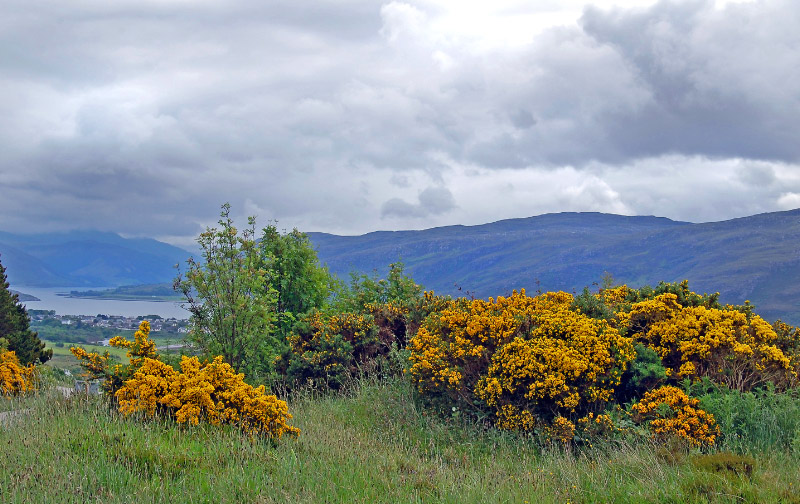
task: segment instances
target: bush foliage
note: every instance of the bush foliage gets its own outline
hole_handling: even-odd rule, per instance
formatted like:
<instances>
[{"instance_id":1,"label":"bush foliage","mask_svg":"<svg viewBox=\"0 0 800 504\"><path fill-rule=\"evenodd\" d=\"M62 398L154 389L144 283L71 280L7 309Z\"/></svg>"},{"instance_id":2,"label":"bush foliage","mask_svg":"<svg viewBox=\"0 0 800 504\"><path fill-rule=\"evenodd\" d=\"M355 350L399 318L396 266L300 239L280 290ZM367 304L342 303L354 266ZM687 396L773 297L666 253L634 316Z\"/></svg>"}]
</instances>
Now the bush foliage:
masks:
<instances>
[{"instance_id":1,"label":"bush foliage","mask_svg":"<svg viewBox=\"0 0 800 504\"><path fill-rule=\"evenodd\" d=\"M181 423L233 423L249 432L278 437L299 432L285 423L291 418L284 402L246 383L240 369L262 382L277 379L291 391L310 385L318 389L339 390L358 375L382 376L403 370L423 404L449 416L465 415L498 428L536 434L544 440L591 445L592 439L633 436L703 448L722 443L728 448L741 449L742 428L752 434L758 430L758 405L770 400L789 416L788 433L775 442L771 431L753 437L758 446L800 446L800 416L788 405L795 404L800 366L800 330L777 320L773 325L757 315L752 304L721 305L718 294L698 294L690 290L688 281L635 288L614 284L609 276L597 292L586 289L576 296L561 291L528 296L524 290L489 300L443 297L425 291L405 273L402 263L390 264L387 276L352 274L349 285L337 281L320 265L307 237L297 231L282 234L271 224L256 241L254 218L241 234L234 226L225 204L219 229L210 229L199 238L206 262L189 262L190 270L175 282L192 304L192 339L204 358L185 357L171 366L158 358L145 321L132 341L113 337L111 345L128 348L129 365L110 365L109 356L72 349L91 377L105 379L104 387L123 413L164 414ZM747 405L748 415L735 415L731 405ZM215 295L221 289L233 297Z\"/></svg>"},{"instance_id":2,"label":"bush foliage","mask_svg":"<svg viewBox=\"0 0 800 504\"><path fill-rule=\"evenodd\" d=\"M71 348L72 353L78 358L90 378L104 379L104 388L124 415L140 412L151 417L158 413L172 418L179 423L197 424L202 421L215 425L230 424L240 427L249 434L280 438L283 434L298 435L300 430L287 424L291 417L286 402L266 393L264 386L254 387L244 382L244 374L239 374L218 355L212 362L202 362L196 357L182 357L179 372L159 359L154 342L149 339L150 325L144 320L140 325L133 342L118 336L109 341L112 346L128 348L129 365L109 365L109 354L88 353L80 347Z\"/></svg>"},{"instance_id":3,"label":"bush foliage","mask_svg":"<svg viewBox=\"0 0 800 504\"><path fill-rule=\"evenodd\" d=\"M655 437L662 439L676 436L695 446L706 445L713 445L720 432L713 415L699 408L699 400L690 397L677 387L665 386L645 393L641 400L632 406L636 422L646 423Z\"/></svg>"},{"instance_id":4,"label":"bush foliage","mask_svg":"<svg viewBox=\"0 0 800 504\"><path fill-rule=\"evenodd\" d=\"M593 319L571 309L572 296L562 292L530 297L524 291L494 300L453 300L447 308L430 316L409 343L411 354L408 374L423 394L448 398L454 405L472 407L493 416L498 428L532 430L538 426L558 429L566 433L574 430L572 419L603 408L619 384L627 365L635 356L632 342L604 320Z\"/></svg>"},{"instance_id":5,"label":"bush foliage","mask_svg":"<svg viewBox=\"0 0 800 504\"><path fill-rule=\"evenodd\" d=\"M0 351L0 395L7 397L13 396L32 391L36 389L36 384L37 370L32 364L27 366L22 366L14 351Z\"/></svg>"},{"instance_id":6,"label":"bush foliage","mask_svg":"<svg viewBox=\"0 0 800 504\"><path fill-rule=\"evenodd\" d=\"M498 300L448 300L431 313L409 341L410 360L407 372L423 399L443 411L461 409L490 420L497 428L539 432L549 439L565 441L618 432L648 432L657 439L680 439L692 446L709 446L736 429L727 421L720 431L713 414L700 408L700 397L691 397L676 386L706 381L718 389L742 394L768 386L780 392L797 386L800 342L800 330L779 321L771 325L757 315L749 302L741 306L720 305L717 294L698 294L690 290L687 281L637 289L606 284L595 294L586 289L580 296L551 292L528 298L523 291ZM617 417L635 429L617 429L610 418Z\"/></svg>"}]
</instances>

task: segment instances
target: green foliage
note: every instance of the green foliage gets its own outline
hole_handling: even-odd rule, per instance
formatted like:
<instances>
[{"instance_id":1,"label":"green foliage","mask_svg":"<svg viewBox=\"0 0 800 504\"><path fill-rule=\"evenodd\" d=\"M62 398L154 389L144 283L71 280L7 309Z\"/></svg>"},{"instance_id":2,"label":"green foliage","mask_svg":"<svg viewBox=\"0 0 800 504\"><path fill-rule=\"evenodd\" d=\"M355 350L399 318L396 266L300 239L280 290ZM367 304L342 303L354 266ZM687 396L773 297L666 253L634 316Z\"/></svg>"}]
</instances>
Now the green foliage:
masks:
<instances>
[{"instance_id":1,"label":"green foliage","mask_svg":"<svg viewBox=\"0 0 800 504\"><path fill-rule=\"evenodd\" d=\"M52 350L46 350L45 345L39 338L36 332L30 331L30 319L23 305L19 303L18 295L10 292L5 268L0 262L0 338L5 339L7 349L14 352L22 365L26 366L30 364L43 363L49 360L52 356Z\"/></svg>"},{"instance_id":2,"label":"green foliage","mask_svg":"<svg viewBox=\"0 0 800 504\"><path fill-rule=\"evenodd\" d=\"M295 229L288 233L280 233L274 225L270 225L263 229L259 245L259 255L266 271L266 280L270 288L275 290L275 309L277 313L277 329L281 340L285 339L297 319L312 310L321 308L336 287L336 281L326 268L320 265L315 251L306 234L302 233Z\"/></svg>"},{"instance_id":3,"label":"green foliage","mask_svg":"<svg viewBox=\"0 0 800 504\"><path fill-rule=\"evenodd\" d=\"M734 391L712 384L706 380L690 386L694 395L700 399L701 408L713 414L722 432L719 447L738 452L765 452L791 449L796 435L800 432L800 390L794 389L781 393L768 388L747 392Z\"/></svg>"},{"instance_id":4,"label":"green foliage","mask_svg":"<svg viewBox=\"0 0 800 504\"><path fill-rule=\"evenodd\" d=\"M617 398L620 403L625 403L643 395L646 392L656 388L667 380L666 371L659 356L654 350L639 343L635 344L636 357L622 377L620 386L617 391Z\"/></svg>"},{"instance_id":5,"label":"green foliage","mask_svg":"<svg viewBox=\"0 0 800 504\"><path fill-rule=\"evenodd\" d=\"M698 468L706 471L724 476L736 476L751 477L755 467L755 460L753 457L729 452L719 452L719 453L696 455L692 460L693 465Z\"/></svg>"},{"instance_id":6,"label":"green foliage","mask_svg":"<svg viewBox=\"0 0 800 504\"><path fill-rule=\"evenodd\" d=\"M350 368L353 361L353 345L341 334L335 334L328 337L322 338L316 347L302 353L288 356L289 365L286 371L286 376L292 383L309 385L337 390L343 387L350 376Z\"/></svg>"},{"instance_id":7,"label":"green foliage","mask_svg":"<svg viewBox=\"0 0 800 504\"><path fill-rule=\"evenodd\" d=\"M239 232L230 216L230 205L226 203L222 207L218 228L207 228L197 240L202 252L202 262L191 258L187 261L188 269L184 275L179 273L174 285L186 297L191 315L189 338L208 356L220 355L237 370L252 376L268 374L280 345L273 327L275 320L277 293L270 285L255 237L255 218L248 218L248 227Z\"/></svg>"},{"instance_id":8,"label":"green foliage","mask_svg":"<svg viewBox=\"0 0 800 504\"><path fill-rule=\"evenodd\" d=\"M612 307L608 306L601 297L594 294L590 291L588 287L584 287L582 293L576 296L572 302L571 309L575 310L591 318L609 321L613 320L615 313Z\"/></svg>"},{"instance_id":9,"label":"green foliage","mask_svg":"<svg viewBox=\"0 0 800 504\"><path fill-rule=\"evenodd\" d=\"M417 305L422 295L423 290L422 286L416 284L412 278L404 273L404 264L399 261L390 264L387 278L380 278L376 270L372 275L351 273L351 280L349 286L342 286L336 294L330 308L334 311L339 312L363 313L368 305L382 304L391 302L410 309Z\"/></svg>"},{"instance_id":10,"label":"green foliage","mask_svg":"<svg viewBox=\"0 0 800 504\"><path fill-rule=\"evenodd\" d=\"M278 361L278 369L293 384L311 383L324 388L339 389L349 380L359 375L373 375L377 373L389 373L402 367L385 365L387 357L392 351L405 348L408 336L415 331L421 321L431 310L439 305L433 302L437 298L431 294L421 295L421 287L404 274L402 263L393 263L386 278L354 274L350 285L341 287L331 305L322 310L314 310L301 317L288 339L289 347Z\"/></svg>"}]
</instances>

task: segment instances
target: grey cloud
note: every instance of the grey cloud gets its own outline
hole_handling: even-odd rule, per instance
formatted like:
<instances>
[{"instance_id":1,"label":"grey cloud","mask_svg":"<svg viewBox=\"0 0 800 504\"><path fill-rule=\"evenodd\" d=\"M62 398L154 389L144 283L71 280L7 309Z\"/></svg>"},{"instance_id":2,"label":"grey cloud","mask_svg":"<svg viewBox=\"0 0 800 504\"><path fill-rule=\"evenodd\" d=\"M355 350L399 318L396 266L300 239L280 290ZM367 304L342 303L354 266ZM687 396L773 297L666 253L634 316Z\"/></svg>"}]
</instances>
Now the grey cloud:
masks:
<instances>
[{"instance_id":1,"label":"grey cloud","mask_svg":"<svg viewBox=\"0 0 800 504\"><path fill-rule=\"evenodd\" d=\"M425 217L427 214L421 206L409 203L399 198L393 198L384 202L381 208L382 217L416 218Z\"/></svg>"},{"instance_id":2,"label":"grey cloud","mask_svg":"<svg viewBox=\"0 0 800 504\"><path fill-rule=\"evenodd\" d=\"M742 164L737 171L737 175L741 181L749 186L756 188L763 188L771 186L777 181L776 173L773 167L769 165L752 162L748 162Z\"/></svg>"},{"instance_id":3,"label":"grey cloud","mask_svg":"<svg viewBox=\"0 0 800 504\"><path fill-rule=\"evenodd\" d=\"M220 203L250 200L270 218L309 229L356 233L389 221L399 227L418 225L420 218L457 219L460 211L452 194L460 195L444 158L491 181L491 170L558 169L566 165L589 173L595 161L622 168L631 179L648 184L636 162L668 156L745 159L738 181L767 184L769 174L762 160L798 161L800 54L800 7L790 0L772 0L714 10L710 1L664 2L639 11L587 9L580 26L548 30L526 46L477 52L466 42L437 34L429 3L379 4L369 1L302 3L247 0L231 2L41 1L8 0L0 8L0 215L7 230L87 228L178 236L215 221ZM632 183L630 191L597 183L559 201L570 205L578 197L604 208L646 208L632 194L642 188ZM425 173L433 185L410 200L393 197L397 188L409 188L411 173ZM680 197L675 195L664 189L664 202ZM486 203L486 208L503 207L500 200ZM721 193L714 202L725 207Z\"/></svg>"},{"instance_id":4,"label":"grey cloud","mask_svg":"<svg viewBox=\"0 0 800 504\"><path fill-rule=\"evenodd\" d=\"M651 98L634 113L606 117L606 132L621 151L632 157L677 152L688 155L696 154L720 157L737 157L791 161L800 160L800 144L790 139L799 125L800 100L797 93L797 83L800 76L800 53L794 49L800 44L800 35L795 28L800 22L800 9L795 1L783 0L728 5L724 10L715 9L712 0L694 0L678 2L660 2L650 9L635 11L604 11L594 8L587 8L582 21L585 32L597 42L613 48Z\"/></svg>"},{"instance_id":5,"label":"grey cloud","mask_svg":"<svg viewBox=\"0 0 800 504\"><path fill-rule=\"evenodd\" d=\"M451 191L444 187L429 187L421 192L419 196L420 206L425 209L427 213L436 215L445 213L455 208L456 206L454 198Z\"/></svg>"},{"instance_id":6,"label":"grey cloud","mask_svg":"<svg viewBox=\"0 0 800 504\"><path fill-rule=\"evenodd\" d=\"M512 123L516 128L524 130L530 128L536 124L536 121L530 111L521 108L516 111L508 115Z\"/></svg>"},{"instance_id":7,"label":"grey cloud","mask_svg":"<svg viewBox=\"0 0 800 504\"><path fill-rule=\"evenodd\" d=\"M515 55L500 55L491 67L483 66L484 73L493 72L483 105L488 109L526 107L536 119L536 127L521 131L512 117L516 130L506 130L489 115L484 119L494 127L479 129L465 142L460 159L494 167L558 166L569 164L581 167L594 160L611 163L625 163L642 158L676 154L798 162L800 158L800 145L792 138L800 125L800 52L794 49L800 45L800 6L789 0L777 0L730 5L723 10L716 9L712 0L662 1L650 8L605 10L589 7L582 17L580 30L568 28L548 31L526 50Z\"/></svg>"},{"instance_id":8,"label":"grey cloud","mask_svg":"<svg viewBox=\"0 0 800 504\"><path fill-rule=\"evenodd\" d=\"M418 195L418 203L414 204L409 203L399 198L393 198L385 202L381 208L381 213L382 217L414 218L420 218L444 214L456 208L455 200L450 190L444 187L428 187Z\"/></svg>"},{"instance_id":9,"label":"grey cloud","mask_svg":"<svg viewBox=\"0 0 800 504\"><path fill-rule=\"evenodd\" d=\"M395 186L401 188L408 188L411 184L409 179L407 176L400 174L393 174L390 179L390 183Z\"/></svg>"}]
</instances>

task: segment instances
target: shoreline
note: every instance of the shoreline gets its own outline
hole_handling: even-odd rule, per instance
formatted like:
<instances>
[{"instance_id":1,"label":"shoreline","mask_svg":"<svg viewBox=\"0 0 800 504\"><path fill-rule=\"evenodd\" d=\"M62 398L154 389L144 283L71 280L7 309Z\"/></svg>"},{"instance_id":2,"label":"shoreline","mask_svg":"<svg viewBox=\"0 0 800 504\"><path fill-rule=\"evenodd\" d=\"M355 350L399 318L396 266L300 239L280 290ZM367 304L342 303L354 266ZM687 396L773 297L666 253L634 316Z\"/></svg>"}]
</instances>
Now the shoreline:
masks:
<instances>
[{"instance_id":1,"label":"shoreline","mask_svg":"<svg viewBox=\"0 0 800 504\"><path fill-rule=\"evenodd\" d=\"M132 302L141 301L156 302L175 303L182 303L186 301L185 299L179 298L150 297L146 296L109 296L81 295L77 296L69 293L56 293L56 295L61 297L75 299L107 300L116 301L134 301Z\"/></svg>"}]
</instances>

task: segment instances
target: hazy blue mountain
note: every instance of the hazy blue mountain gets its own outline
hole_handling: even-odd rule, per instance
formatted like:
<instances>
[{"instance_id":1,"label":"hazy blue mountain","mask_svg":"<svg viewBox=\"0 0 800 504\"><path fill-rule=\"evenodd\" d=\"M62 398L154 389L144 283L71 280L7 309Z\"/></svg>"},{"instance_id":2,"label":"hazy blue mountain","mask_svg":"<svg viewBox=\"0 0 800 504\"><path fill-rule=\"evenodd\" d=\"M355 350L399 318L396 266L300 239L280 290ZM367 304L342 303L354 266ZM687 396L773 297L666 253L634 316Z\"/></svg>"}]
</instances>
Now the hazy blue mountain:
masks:
<instances>
[{"instance_id":1,"label":"hazy blue mountain","mask_svg":"<svg viewBox=\"0 0 800 504\"><path fill-rule=\"evenodd\" d=\"M388 263L401 259L415 280L440 293L462 295L467 291L477 297L504 295L516 288L577 291L600 280L605 272L611 273L617 281L636 286L688 279L693 289L702 292L720 291L723 302L740 304L747 298L757 305L758 312L771 319L779 317L800 324L800 209L712 223L695 224L654 217L631 217L594 213L564 213L501 221L478 226L452 226L419 231L377 232L359 236L338 236L321 233L308 234L318 249L320 259L344 279L351 271L370 272L374 270L384 272Z\"/></svg>"},{"instance_id":2,"label":"hazy blue mountain","mask_svg":"<svg viewBox=\"0 0 800 504\"><path fill-rule=\"evenodd\" d=\"M758 312L771 320L780 317L795 324L800 324L800 209L712 223L695 224L654 217L633 217L595 213L559 213L473 226L451 226L417 231L375 232L359 236L339 236L321 233L308 233L322 261L345 280L351 271L384 273L389 263L401 259L415 280L440 293L485 297L509 294L513 289L578 291L599 281L607 271L618 281L635 286L688 279L695 291L721 293L723 302L741 304L746 298L756 304ZM7 267L11 286L98 287L170 282L175 275L174 264L184 262L191 253L151 239L126 239L112 233L82 232L19 235L0 232L0 260Z\"/></svg>"},{"instance_id":3,"label":"hazy blue mountain","mask_svg":"<svg viewBox=\"0 0 800 504\"><path fill-rule=\"evenodd\" d=\"M185 261L191 253L179 248L151 239L127 239L113 233L84 231L24 235L0 232L0 260L7 269L10 283L16 285L63 287L70 286L76 287L111 286L168 282L175 276L174 265Z\"/></svg>"}]
</instances>

